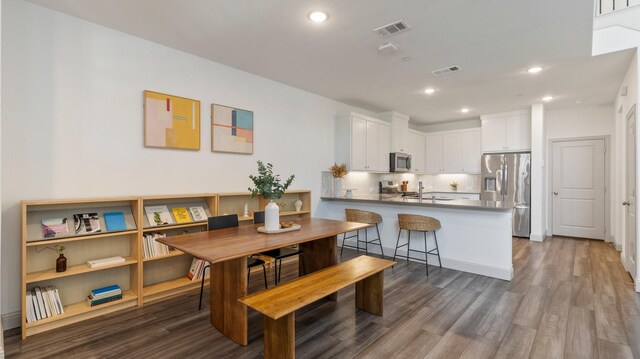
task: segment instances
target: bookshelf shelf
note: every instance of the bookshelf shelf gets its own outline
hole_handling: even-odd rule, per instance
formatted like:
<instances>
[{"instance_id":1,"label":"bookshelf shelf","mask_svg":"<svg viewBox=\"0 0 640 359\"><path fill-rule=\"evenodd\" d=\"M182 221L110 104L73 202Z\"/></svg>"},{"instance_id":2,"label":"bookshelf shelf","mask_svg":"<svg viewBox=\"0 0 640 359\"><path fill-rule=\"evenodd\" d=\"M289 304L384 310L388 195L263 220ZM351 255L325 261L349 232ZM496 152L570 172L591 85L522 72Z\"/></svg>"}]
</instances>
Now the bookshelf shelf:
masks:
<instances>
[{"instance_id":1,"label":"bookshelf shelf","mask_svg":"<svg viewBox=\"0 0 640 359\"><path fill-rule=\"evenodd\" d=\"M207 226L207 222L206 221L203 221L199 222L195 222L179 224L160 226L151 227L147 227L143 229L143 233L155 232L159 231L175 229L194 227L203 226Z\"/></svg>"},{"instance_id":2,"label":"bookshelf shelf","mask_svg":"<svg viewBox=\"0 0 640 359\"><path fill-rule=\"evenodd\" d=\"M138 296L131 290L123 291L123 298L115 301L106 303L92 307L86 300L66 306L64 308L64 313L59 315L24 324L29 336L35 334L56 328L79 321L102 315L128 307L135 306Z\"/></svg>"},{"instance_id":3,"label":"bookshelf shelf","mask_svg":"<svg viewBox=\"0 0 640 359\"><path fill-rule=\"evenodd\" d=\"M201 280L192 281L186 276L154 284L143 288L143 293L144 303L150 302L200 287ZM205 279L205 286L209 284L208 275Z\"/></svg>"},{"instance_id":4,"label":"bookshelf shelf","mask_svg":"<svg viewBox=\"0 0 640 359\"><path fill-rule=\"evenodd\" d=\"M152 257L143 259L144 262L147 262L169 258L178 256L185 255L185 253L181 251L176 249L176 250L171 251L169 254Z\"/></svg>"},{"instance_id":5,"label":"bookshelf shelf","mask_svg":"<svg viewBox=\"0 0 640 359\"><path fill-rule=\"evenodd\" d=\"M91 268L86 263L77 265L69 266L65 272L57 272L53 269L31 273L27 273L26 278L26 283L31 283L43 281L51 279L77 275L87 273L94 272L135 264L139 261L132 257L125 257L125 262L99 267Z\"/></svg>"},{"instance_id":6,"label":"bookshelf shelf","mask_svg":"<svg viewBox=\"0 0 640 359\"><path fill-rule=\"evenodd\" d=\"M88 240L105 238L118 236L131 235L137 235L139 230L128 230L126 231L114 231L91 235L84 235L68 237L63 237L59 239L44 240L40 241L27 242L26 247L38 246L45 246L71 242L83 240Z\"/></svg>"}]
</instances>

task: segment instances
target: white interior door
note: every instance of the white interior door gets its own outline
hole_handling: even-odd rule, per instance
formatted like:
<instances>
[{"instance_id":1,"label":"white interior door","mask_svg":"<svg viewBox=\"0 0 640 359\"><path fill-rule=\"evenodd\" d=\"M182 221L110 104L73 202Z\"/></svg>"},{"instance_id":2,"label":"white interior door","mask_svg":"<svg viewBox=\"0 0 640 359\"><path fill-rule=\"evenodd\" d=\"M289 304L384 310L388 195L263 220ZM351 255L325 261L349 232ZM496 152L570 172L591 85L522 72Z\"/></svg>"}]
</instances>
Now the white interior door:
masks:
<instances>
[{"instance_id":1,"label":"white interior door","mask_svg":"<svg viewBox=\"0 0 640 359\"><path fill-rule=\"evenodd\" d=\"M637 253L636 242L636 155L636 115L634 107L627 116L627 144L626 155L627 161L626 165L627 169L627 175L626 188L627 200L623 202L627 209L625 244L625 254L626 268L634 279L636 274L636 257Z\"/></svg>"},{"instance_id":2,"label":"white interior door","mask_svg":"<svg viewBox=\"0 0 640 359\"><path fill-rule=\"evenodd\" d=\"M604 239L605 227L605 210L604 187L605 183L604 140L583 140L575 141L554 142L553 147L553 201L552 205L553 213L553 235L559 235L597 239Z\"/></svg>"}]
</instances>

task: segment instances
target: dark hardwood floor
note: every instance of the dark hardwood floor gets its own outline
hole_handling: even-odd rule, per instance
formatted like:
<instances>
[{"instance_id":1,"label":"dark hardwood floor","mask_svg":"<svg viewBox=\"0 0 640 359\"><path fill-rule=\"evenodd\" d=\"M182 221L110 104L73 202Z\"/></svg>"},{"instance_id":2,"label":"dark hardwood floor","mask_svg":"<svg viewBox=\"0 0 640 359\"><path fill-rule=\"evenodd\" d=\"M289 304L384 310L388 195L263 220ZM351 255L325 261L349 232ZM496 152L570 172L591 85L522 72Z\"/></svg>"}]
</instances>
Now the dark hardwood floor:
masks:
<instances>
[{"instance_id":1,"label":"dark hardwood floor","mask_svg":"<svg viewBox=\"0 0 640 359\"><path fill-rule=\"evenodd\" d=\"M509 282L432 266L426 278L423 265L401 261L396 267L385 272L385 316L379 317L355 310L353 288L341 291L338 302L322 301L296 312L296 353L299 358L623 358L640 358L640 295L633 291L630 277L623 269L616 251L604 242L556 237L541 243L514 238L513 252L516 277ZM198 290L187 294L76 324L21 340L17 331L7 333L5 349L9 358L97 358L108 357L131 358L262 358L262 317L255 312L250 313L250 344L243 348L229 341L210 326L208 318L208 305L198 312ZM252 290L259 290L262 285L261 273L256 272L251 280ZM295 262L286 264L285 280L295 277ZM356 256L355 251L345 251L345 258Z\"/></svg>"}]
</instances>

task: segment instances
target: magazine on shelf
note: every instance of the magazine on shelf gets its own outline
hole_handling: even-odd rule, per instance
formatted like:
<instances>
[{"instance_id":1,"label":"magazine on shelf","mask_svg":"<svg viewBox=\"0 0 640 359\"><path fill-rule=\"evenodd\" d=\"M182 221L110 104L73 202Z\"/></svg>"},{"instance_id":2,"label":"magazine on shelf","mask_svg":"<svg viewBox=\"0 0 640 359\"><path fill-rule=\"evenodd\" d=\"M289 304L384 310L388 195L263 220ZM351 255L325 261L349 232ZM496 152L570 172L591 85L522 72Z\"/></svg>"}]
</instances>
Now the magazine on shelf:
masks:
<instances>
[{"instance_id":1,"label":"magazine on shelf","mask_svg":"<svg viewBox=\"0 0 640 359\"><path fill-rule=\"evenodd\" d=\"M106 226L107 231L121 231L126 230L126 225L125 218L123 212L112 212L108 213L104 213L104 218Z\"/></svg>"},{"instance_id":2,"label":"magazine on shelf","mask_svg":"<svg viewBox=\"0 0 640 359\"><path fill-rule=\"evenodd\" d=\"M187 208L181 207L177 208L173 208L172 210L174 218L177 224L178 223L187 223L191 222L191 219L188 212Z\"/></svg>"},{"instance_id":3,"label":"magazine on shelf","mask_svg":"<svg viewBox=\"0 0 640 359\"><path fill-rule=\"evenodd\" d=\"M203 207L201 206L196 206L194 207L190 207L189 209L191 213L193 220L194 221L198 222L199 221L206 221L207 219L207 215Z\"/></svg>"},{"instance_id":4,"label":"magazine on shelf","mask_svg":"<svg viewBox=\"0 0 640 359\"><path fill-rule=\"evenodd\" d=\"M85 234L96 233L101 232L101 228L98 215L97 213L81 213L79 214L74 214L74 222L75 230L76 234Z\"/></svg>"},{"instance_id":5,"label":"magazine on shelf","mask_svg":"<svg viewBox=\"0 0 640 359\"><path fill-rule=\"evenodd\" d=\"M70 235L67 221L67 218L50 218L48 219L43 219L41 222L41 227L42 231L43 239L47 239Z\"/></svg>"},{"instance_id":6,"label":"magazine on shelf","mask_svg":"<svg viewBox=\"0 0 640 359\"><path fill-rule=\"evenodd\" d=\"M167 206L163 205L164 206L149 206L145 207L145 212L146 212L150 227L156 226L173 224L174 222Z\"/></svg>"}]
</instances>

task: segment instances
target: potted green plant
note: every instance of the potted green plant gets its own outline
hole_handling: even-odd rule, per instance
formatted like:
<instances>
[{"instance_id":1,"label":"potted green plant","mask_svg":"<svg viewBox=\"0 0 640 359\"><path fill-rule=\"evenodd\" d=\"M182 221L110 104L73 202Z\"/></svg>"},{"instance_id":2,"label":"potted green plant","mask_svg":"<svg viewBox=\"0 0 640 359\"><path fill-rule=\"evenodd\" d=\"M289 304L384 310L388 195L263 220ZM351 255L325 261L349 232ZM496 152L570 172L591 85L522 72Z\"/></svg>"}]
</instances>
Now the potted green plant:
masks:
<instances>
[{"instance_id":1,"label":"potted green plant","mask_svg":"<svg viewBox=\"0 0 640 359\"><path fill-rule=\"evenodd\" d=\"M262 161L258 161L258 175L250 175L249 177L252 181L255 187L249 189L252 197L259 196L269 200L265 210L265 229L270 230L276 230L280 228L279 219L279 206L273 201L280 199L284 193L294 180L295 175L292 175L283 183L279 175L273 174L273 166L270 162L265 165Z\"/></svg>"}]
</instances>

